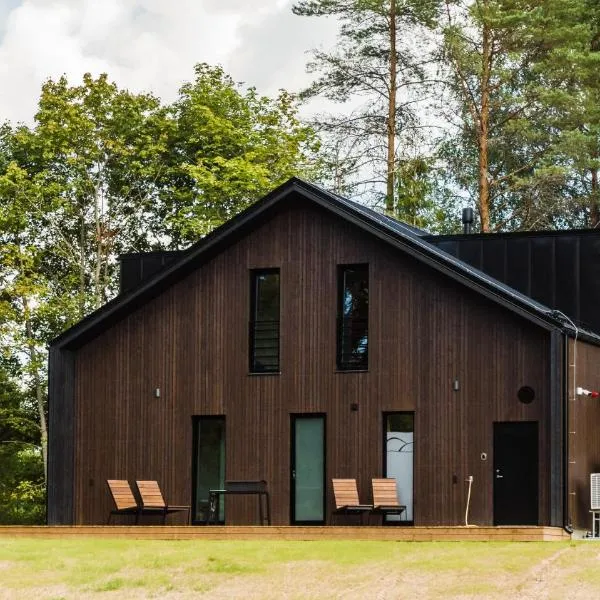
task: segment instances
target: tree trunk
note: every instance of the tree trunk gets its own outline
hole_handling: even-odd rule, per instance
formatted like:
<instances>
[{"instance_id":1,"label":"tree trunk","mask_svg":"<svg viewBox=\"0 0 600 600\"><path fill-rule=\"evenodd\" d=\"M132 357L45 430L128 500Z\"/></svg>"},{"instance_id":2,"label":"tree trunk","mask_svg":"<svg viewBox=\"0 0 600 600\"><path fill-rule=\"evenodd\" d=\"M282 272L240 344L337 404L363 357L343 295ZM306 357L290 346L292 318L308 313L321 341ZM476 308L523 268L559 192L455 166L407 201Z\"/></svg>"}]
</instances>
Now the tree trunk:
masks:
<instances>
[{"instance_id":1,"label":"tree trunk","mask_svg":"<svg viewBox=\"0 0 600 600\"><path fill-rule=\"evenodd\" d=\"M390 52L389 69L389 91L388 108L387 131L387 162L386 185L386 213L391 216L394 216L395 176L395 167L396 107L397 75L396 38L397 33L396 28L396 0L390 0L389 19Z\"/></svg>"},{"instance_id":2,"label":"tree trunk","mask_svg":"<svg viewBox=\"0 0 600 600\"><path fill-rule=\"evenodd\" d=\"M600 224L600 207L599 205L600 201L599 192L598 169L594 168L591 171L591 195L590 218L590 226L593 228L597 228Z\"/></svg>"},{"instance_id":3,"label":"tree trunk","mask_svg":"<svg viewBox=\"0 0 600 600\"><path fill-rule=\"evenodd\" d=\"M24 309L27 351L29 356L30 366L32 370L33 381L38 412L44 475L44 482L47 483L47 465L48 461L47 454L48 439L47 424L45 412L44 391L40 374L40 368L39 359L35 343L31 322L29 304L27 298L23 297L22 300Z\"/></svg>"},{"instance_id":4,"label":"tree trunk","mask_svg":"<svg viewBox=\"0 0 600 600\"><path fill-rule=\"evenodd\" d=\"M490 232L490 190L488 173L489 149L488 145L489 137L490 90L491 52L491 44L489 27L484 22L482 41L482 68L481 91L481 104L479 117L478 138L479 164L479 207L481 226L481 232Z\"/></svg>"},{"instance_id":5,"label":"tree trunk","mask_svg":"<svg viewBox=\"0 0 600 600\"><path fill-rule=\"evenodd\" d=\"M79 243L80 243L79 270L79 296L78 300L79 308L79 316L81 320L85 315L85 224L84 205L82 200L80 205L81 209L80 238Z\"/></svg>"},{"instance_id":6,"label":"tree trunk","mask_svg":"<svg viewBox=\"0 0 600 600\"><path fill-rule=\"evenodd\" d=\"M101 306L101 278L102 256L103 233L101 225L101 213L100 209L101 195L100 185L98 181L95 186L94 197L94 221L96 240L96 255L93 286L94 292L94 308L97 309Z\"/></svg>"}]
</instances>

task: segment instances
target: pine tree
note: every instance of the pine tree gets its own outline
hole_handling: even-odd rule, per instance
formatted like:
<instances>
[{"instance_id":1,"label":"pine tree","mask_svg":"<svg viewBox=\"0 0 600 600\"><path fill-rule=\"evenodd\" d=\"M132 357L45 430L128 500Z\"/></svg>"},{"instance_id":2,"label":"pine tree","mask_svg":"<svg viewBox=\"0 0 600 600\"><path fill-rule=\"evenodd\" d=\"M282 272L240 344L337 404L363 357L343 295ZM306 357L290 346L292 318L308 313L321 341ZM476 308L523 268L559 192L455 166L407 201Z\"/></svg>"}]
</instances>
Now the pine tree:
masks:
<instances>
[{"instance_id":1,"label":"pine tree","mask_svg":"<svg viewBox=\"0 0 600 600\"><path fill-rule=\"evenodd\" d=\"M336 102L362 101L363 105L346 117L327 117L318 119L321 128L331 133L336 149L342 143L350 153L348 157L356 163L356 171L368 172L367 178L370 183L385 185L385 211L392 216L403 212L398 205L397 171L399 158L403 158L402 145L408 145L418 129L418 115L415 108L420 102L428 75L428 50L423 41L425 31L434 26L437 16L440 0L302 0L292 7L295 14L306 16L334 16L340 21L340 27L337 48L330 52L315 50L308 71L317 74L317 78L303 94L305 98L321 95Z\"/></svg>"},{"instance_id":2,"label":"pine tree","mask_svg":"<svg viewBox=\"0 0 600 600\"><path fill-rule=\"evenodd\" d=\"M592 71L598 64L591 53L593 33L585 0L478 0L448 4L444 31L444 65L448 72L456 115L454 136L443 145L441 154L447 162L453 183L470 193L479 210L481 230L549 227L581 223L580 216L569 196L580 195L586 186L581 181L582 168L587 174L589 189L594 187L593 131L596 121ZM584 167L575 155L585 146L589 165ZM589 130L588 144L582 144L582 137Z\"/></svg>"}]
</instances>

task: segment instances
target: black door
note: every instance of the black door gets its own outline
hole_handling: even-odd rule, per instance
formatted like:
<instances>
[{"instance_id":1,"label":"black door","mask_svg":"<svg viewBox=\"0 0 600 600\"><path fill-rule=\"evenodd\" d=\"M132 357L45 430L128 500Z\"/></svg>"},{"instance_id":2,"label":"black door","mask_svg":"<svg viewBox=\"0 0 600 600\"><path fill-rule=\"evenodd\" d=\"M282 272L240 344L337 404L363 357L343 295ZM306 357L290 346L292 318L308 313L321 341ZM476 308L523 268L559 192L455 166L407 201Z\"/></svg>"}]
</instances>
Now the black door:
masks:
<instances>
[{"instance_id":1,"label":"black door","mask_svg":"<svg viewBox=\"0 0 600 600\"><path fill-rule=\"evenodd\" d=\"M323 524L325 519L325 419L324 415L292 415L291 440L291 524Z\"/></svg>"},{"instance_id":2,"label":"black door","mask_svg":"<svg viewBox=\"0 0 600 600\"><path fill-rule=\"evenodd\" d=\"M538 525L538 422L505 422L503 423L494 423L494 525Z\"/></svg>"}]
</instances>

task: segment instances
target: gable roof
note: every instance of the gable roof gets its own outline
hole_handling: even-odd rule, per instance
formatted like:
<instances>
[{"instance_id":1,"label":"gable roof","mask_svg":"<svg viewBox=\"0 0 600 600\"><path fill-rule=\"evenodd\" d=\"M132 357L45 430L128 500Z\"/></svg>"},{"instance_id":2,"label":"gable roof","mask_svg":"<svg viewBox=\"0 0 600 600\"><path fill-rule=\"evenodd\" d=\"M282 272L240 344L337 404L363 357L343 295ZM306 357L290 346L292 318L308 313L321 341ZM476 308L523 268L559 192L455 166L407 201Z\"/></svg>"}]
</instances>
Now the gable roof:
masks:
<instances>
[{"instance_id":1,"label":"gable roof","mask_svg":"<svg viewBox=\"0 0 600 600\"><path fill-rule=\"evenodd\" d=\"M182 256L131 290L116 297L52 340L51 346L66 349L77 348L158 295L167 288L256 226L260 218L287 200L302 200L319 206L375 236L519 315L548 330L557 329L600 345L600 336L592 333L574 329L559 311L552 310L454 257L423 239L427 233L379 213L320 187L297 178L292 178L268 194L263 198L215 230L185 251Z\"/></svg>"}]
</instances>

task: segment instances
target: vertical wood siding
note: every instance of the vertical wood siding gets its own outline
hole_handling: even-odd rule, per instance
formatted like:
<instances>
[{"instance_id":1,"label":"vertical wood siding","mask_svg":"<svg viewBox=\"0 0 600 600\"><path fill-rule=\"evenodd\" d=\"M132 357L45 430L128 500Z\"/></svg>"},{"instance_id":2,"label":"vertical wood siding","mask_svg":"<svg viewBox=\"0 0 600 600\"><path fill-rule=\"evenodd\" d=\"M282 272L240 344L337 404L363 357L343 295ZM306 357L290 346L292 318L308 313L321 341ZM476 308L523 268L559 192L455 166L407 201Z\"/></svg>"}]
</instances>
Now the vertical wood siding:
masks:
<instances>
[{"instance_id":1,"label":"vertical wood siding","mask_svg":"<svg viewBox=\"0 0 600 600\"><path fill-rule=\"evenodd\" d=\"M576 362L574 358L575 341L569 340L568 394L569 400L569 478L570 514L573 525L577 528L592 530L590 510L590 474L600 472L600 399L586 396L575 396L575 387L579 386L589 390L600 390L600 348L581 341L576 342ZM575 384L573 380L574 364L575 366Z\"/></svg>"},{"instance_id":2,"label":"vertical wood siding","mask_svg":"<svg viewBox=\"0 0 600 600\"><path fill-rule=\"evenodd\" d=\"M290 414L326 413L328 506L332 508L331 477L356 477L362 501L370 501L370 478L382 476L382 412L415 411L415 524L460 524L464 517L467 475L474 475L470 522L492 524L493 421L538 420L540 436L540 523L549 519L548 464L549 334L383 243L318 208L293 207L280 213L76 352L76 400L75 512L77 524L104 522L111 506L105 479L158 479L168 502L189 505L192 495L192 415L224 415L226 419L226 479L267 479L271 493L273 524L287 524L290 512ZM370 280L369 371L362 373L335 372L337 264L368 263ZM248 375L249 269L280 267L281 287L281 375ZM255 498L227 497L228 524L254 523L256 516ZM528 384L536 390L536 401L526 406L517 401L517 389ZM460 381L460 392L451 391L454 378ZM160 398L153 397L154 388L161 388ZM359 404L359 411L349 410L352 403Z\"/></svg>"}]
</instances>

